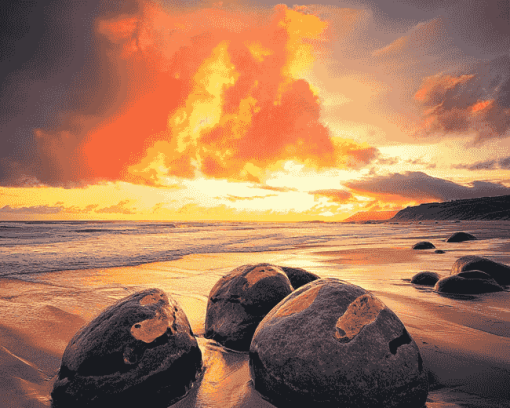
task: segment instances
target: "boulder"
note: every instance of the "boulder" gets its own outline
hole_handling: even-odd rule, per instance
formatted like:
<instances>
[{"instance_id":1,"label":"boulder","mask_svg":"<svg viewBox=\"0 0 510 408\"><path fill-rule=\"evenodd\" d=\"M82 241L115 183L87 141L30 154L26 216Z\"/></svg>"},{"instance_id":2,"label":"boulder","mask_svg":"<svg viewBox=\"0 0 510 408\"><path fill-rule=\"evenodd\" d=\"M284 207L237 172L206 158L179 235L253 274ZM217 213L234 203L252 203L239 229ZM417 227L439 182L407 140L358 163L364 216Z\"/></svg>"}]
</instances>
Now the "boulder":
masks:
<instances>
[{"instance_id":1,"label":"boulder","mask_svg":"<svg viewBox=\"0 0 510 408\"><path fill-rule=\"evenodd\" d=\"M493 280L493 278L488 274L482 271L476 270L470 270L468 271L464 271L457 274L456 276L469 279L476 279Z\"/></svg>"},{"instance_id":2,"label":"boulder","mask_svg":"<svg viewBox=\"0 0 510 408\"><path fill-rule=\"evenodd\" d=\"M504 290L498 283L491 278L487 279L483 278L465 278L458 275L452 275L441 279L435 284L434 289L435 291L440 293L463 294L478 294L502 291Z\"/></svg>"},{"instance_id":3,"label":"boulder","mask_svg":"<svg viewBox=\"0 0 510 408\"><path fill-rule=\"evenodd\" d=\"M446 252L443 250L438 249L433 252L439 254L443 254Z\"/></svg>"},{"instance_id":4,"label":"boulder","mask_svg":"<svg viewBox=\"0 0 510 408\"><path fill-rule=\"evenodd\" d=\"M428 381L418 347L396 315L378 299L362 288L333 278L314 281L293 292L270 311L257 328L250 347L249 360L250 370L255 389L277 407L303 406L318 407L353 407L420 408L424 406L428 392Z\"/></svg>"},{"instance_id":5,"label":"boulder","mask_svg":"<svg viewBox=\"0 0 510 408\"><path fill-rule=\"evenodd\" d=\"M202 369L202 355L185 314L176 301L158 289L149 289L130 295L104 310L101 314L77 332L65 349L57 379L52 390L53 407L92 407L137 406L166 407L184 396Z\"/></svg>"},{"instance_id":6,"label":"boulder","mask_svg":"<svg viewBox=\"0 0 510 408\"><path fill-rule=\"evenodd\" d=\"M236 350L248 350L255 330L259 323L274 306L294 290L288 277L280 267L268 264L259 264L257 265L244 265L235 269L220 279L210 291L206 312L205 329L205 337L216 341L229 348Z\"/></svg>"},{"instance_id":7,"label":"boulder","mask_svg":"<svg viewBox=\"0 0 510 408\"><path fill-rule=\"evenodd\" d=\"M422 241L415 244L412 248L416 250L430 249L434 249L436 247L431 243L426 241Z\"/></svg>"},{"instance_id":8,"label":"boulder","mask_svg":"<svg viewBox=\"0 0 510 408\"><path fill-rule=\"evenodd\" d=\"M501 263L493 261L482 257L469 255L460 258L454 263L450 274L455 275L465 271L476 270L484 272L491 276L499 285L510 285L510 267Z\"/></svg>"},{"instance_id":9,"label":"boulder","mask_svg":"<svg viewBox=\"0 0 510 408\"><path fill-rule=\"evenodd\" d=\"M439 279L441 278L437 273L433 272L426 271L422 271L414 275L411 280L411 283L415 284L431 286L434 286Z\"/></svg>"},{"instance_id":10,"label":"boulder","mask_svg":"<svg viewBox=\"0 0 510 408\"><path fill-rule=\"evenodd\" d=\"M463 232L457 232L453 234L445 241L448 242L462 242L472 240L476 240L477 238L471 234Z\"/></svg>"},{"instance_id":11,"label":"boulder","mask_svg":"<svg viewBox=\"0 0 510 408\"><path fill-rule=\"evenodd\" d=\"M282 269L289 279L294 289L296 289L306 284L315 280L319 279L321 278L317 275L300 268L287 267L281 266L280 268Z\"/></svg>"}]
</instances>

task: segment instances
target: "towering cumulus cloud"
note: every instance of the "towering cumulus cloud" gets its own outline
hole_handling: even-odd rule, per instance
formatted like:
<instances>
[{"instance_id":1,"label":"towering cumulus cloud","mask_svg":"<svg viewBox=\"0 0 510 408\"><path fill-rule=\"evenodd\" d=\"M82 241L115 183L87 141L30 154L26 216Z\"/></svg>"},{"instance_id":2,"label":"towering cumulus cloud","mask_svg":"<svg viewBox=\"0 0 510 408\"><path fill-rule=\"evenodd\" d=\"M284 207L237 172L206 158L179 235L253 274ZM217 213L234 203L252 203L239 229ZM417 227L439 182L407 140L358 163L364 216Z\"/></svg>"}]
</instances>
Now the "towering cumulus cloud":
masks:
<instances>
[{"instance_id":1,"label":"towering cumulus cloud","mask_svg":"<svg viewBox=\"0 0 510 408\"><path fill-rule=\"evenodd\" d=\"M166 6L158 1L140 0L135 12L99 17L95 24L95 45L105 60L100 83L89 83L90 87L108 88L109 107L100 115L91 115L79 110L67 112L57 126L33 129L39 163L30 174L46 184L91 183L101 180L123 180L138 184L165 185L168 176L193 178L198 176L260 182L268 172L281 168L286 161L293 160L312 168L355 167L369 162L378 154L375 148L332 136L320 119L320 102L316 89L302 77L318 57L326 53L329 33L328 23L301 6L290 10L284 4L268 9L243 9L238 6L188 7Z\"/></svg>"}]
</instances>

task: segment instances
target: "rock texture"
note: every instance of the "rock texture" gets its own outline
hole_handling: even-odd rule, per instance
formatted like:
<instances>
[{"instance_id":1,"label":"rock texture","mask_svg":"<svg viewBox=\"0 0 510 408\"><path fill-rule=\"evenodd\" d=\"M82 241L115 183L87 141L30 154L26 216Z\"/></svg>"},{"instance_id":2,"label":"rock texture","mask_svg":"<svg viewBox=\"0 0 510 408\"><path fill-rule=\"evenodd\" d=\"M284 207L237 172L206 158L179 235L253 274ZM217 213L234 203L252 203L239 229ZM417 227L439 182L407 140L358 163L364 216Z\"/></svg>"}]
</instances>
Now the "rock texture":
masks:
<instances>
[{"instance_id":1,"label":"rock texture","mask_svg":"<svg viewBox=\"0 0 510 408\"><path fill-rule=\"evenodd\" d=\"M435 247L433 244L427 241L423 241L415 244L412 248L416 250L430 249L434 249Z\"/></svg>"},{"instance_id":2,"label":"rock texture","mask_svg":"<svg viewBox=\"0 0 510 408\"><path fill-rule=\"evenodd\" d=\"M257 265L242 265L220 279L211 290L207 306L205 326L205 337L216 341L231 349L238 350L248 350L254 333L257 326L270 310L284 298L294 290L288 277L280 267L268 264L259 264Z\"/></svg>"},{"instance_id":3,"label":"rock texture","mask_svg":"<svg viewBox=\"0 0 510 408\"><path fill-rule=\"evenodd\" d=\"M280 267L289 279L294 289L296 289L304 285L321 278L317 275L300 268L286 267L282 266Z\"/></svg>"},{"instance_id":4,"label":"rock texture","mask_svg":"<svg viewBox=\"0 0 510 408\"><path fill-rule=\"evenodd\" d=\"M439 279L441 278L437 273L433 272L426 271L422 271L414 275L411 280L411 283L416 284L431 286L434 286Z\"/></svg>"},{"instance_id":5,"label":"rock texture","mask_svg":"<svg viewBox=\"0 0 510 408\"><path fill-rule=\"evenodd\" d=\"M53 407L90 407L139 406L166 407L184 396L201 370L202 356L185 314L176 302L159 289L149 289L129 296L103 311L101 314L77 332L65 349L59 373L52 392Z\"/></svg>"},{"instance_id":6,"label":"rock texture","mask_svg":"<svg viewBox=\"0 0 510 408\"><path fill-rule=\"evenodd\" d=\"M471 234L463 232L457 232L453 234L445 241L448 242L463 242L471 240L476 240L476 237Z\"/></svg>"},{"instance_id":7,"label":"rock texture","mask_svg":"<svg viewBox=\"0 0 510 408\"><path fill-rule=\"evenodd\" d=\"M428 391L428 380L422 365L419 349L397 316L375 297L360 287L343 282L337 279L330 278L317 280L298 289L278 304L263 320L257 328L250 347L250 369L255 389L277 407L307 406L314 407L378 407L421 408L425 403Z\"/></svg>"},{"instance_id":8,"label":"rock texture","mask_svg":"<svg viewBox=\"0 0 510 408\"><path fill-rule=\"evenodd\" d=\"M510 220L510 195L495 197L485 197L473 199L458 200L441 203L428 203L413 207L408 207L398 212L390 221L408 221L431 220Z\"/></svg>"},{"instance_id":9,"label":"rock texture","mask_svg":"<svg viewBox=\"0 0 510 408\"><path fill-rule=\"evenodd\" d=\"M491 276L488 274L482 271L474 270L468 270L470 271L465 271L461 272L456 275L457 276L464 278L472 279L476 279L493 280Z\"/></svg>"},{"instance_id":10,"label":"rock texture","mask_svg":"<svg viewBox=\"0 0 510 408\"><path fill-rule=\"evenodd\" d=\"M481 278L473 277L463 277L459 275L453 275L441 279L435 284L434 289L435 291L440 293L463 294L478 294L502 291L504 290L496 281L489 277L489 280L485 277Z\"/></svg>"},{"instance_id":11,"label":"rock texture","mask_svg":"<svg viewBox=\"0 0 510 408\"><path fill-rule=\"evenodd\" d=\"M476 270L484 272L491 276L499 285L510 285L510 267L501 263L490 260L482 257L469 255L460 258L452 265L451 275L457 275L462 272Z\"/></svg>"}]
</instances>

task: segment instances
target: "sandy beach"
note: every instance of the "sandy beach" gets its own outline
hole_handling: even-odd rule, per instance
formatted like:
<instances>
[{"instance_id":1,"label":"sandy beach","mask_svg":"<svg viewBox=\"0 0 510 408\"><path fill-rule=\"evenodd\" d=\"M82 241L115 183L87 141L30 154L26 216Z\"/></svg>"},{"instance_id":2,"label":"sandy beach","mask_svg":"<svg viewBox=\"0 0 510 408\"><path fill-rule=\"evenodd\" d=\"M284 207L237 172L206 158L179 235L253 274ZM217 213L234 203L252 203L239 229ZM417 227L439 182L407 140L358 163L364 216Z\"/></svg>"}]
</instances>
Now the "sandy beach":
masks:
<instances>
[{"instance_id":1,"label":"sandy beach","mask_svg":"<svg viewBox=\"0 0 510 408\"><path fill-rule=\"evenodd\" d=\"M508 291L481 295L448 296L436 294L431 288L409 284L413 273L428 269L447 275L449 266L460 256L493 247L508 245L508 239L499 239L452 245L446 254L413 251L408 245L385 246L341 248L336 244L307 245L280 251L250 253L194 254L173 261L144 264L136 266L66 271L38 274L37 279L27 280L0 278L0 407L48 407L51 403L49 395L66 345L77 330L91 320L107 306L138 290L155 287L162 289L177 300L187 315L202 350L205 370L202 378L176 407L272 407L251 386L248 365L248 353L233 352L203 338L206 305L209 292L219 278L237 266L265 262L286 266L302 267L323 277L336 277L363 287L376 295L400 318L420 348L425 368L429 371L430 389L427 408L460 407L510 407L510 312Z\"/></svg>"}]
</instances>

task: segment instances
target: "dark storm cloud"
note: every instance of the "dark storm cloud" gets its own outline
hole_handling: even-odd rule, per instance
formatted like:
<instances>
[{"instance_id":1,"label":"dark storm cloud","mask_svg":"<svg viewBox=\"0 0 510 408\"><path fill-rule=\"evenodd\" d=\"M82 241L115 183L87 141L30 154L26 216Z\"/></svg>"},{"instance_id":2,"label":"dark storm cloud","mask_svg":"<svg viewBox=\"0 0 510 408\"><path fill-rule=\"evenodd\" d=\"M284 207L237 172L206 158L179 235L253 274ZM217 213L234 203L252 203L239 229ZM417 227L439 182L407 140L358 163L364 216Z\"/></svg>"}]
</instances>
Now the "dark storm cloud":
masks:
<instances>
[{"instance_id":1,"label":"dark storm cloud","mask_svg":"<svg viewBox=\"0 0 510 408\"><path fill-rule=\"evenodd\" d=\"M420 88L414 96L416 103L422 107L424 114L422 129L417 136L435 136L448 137L470 132L476 131L475 144L481 143L489 139L510 137L510 54L505 54L495 58L477 63L456 73L434 75L424 79Z\"/></svg>"},{"instance_id":2,"label":"dark storm cloud","mask_svg":"<svg viewBox=\"0 0 510 408\"><path fill-rule=\"evenodd\" d=\"M421 201L426 200L435 200L444 201L482 197L496 196L510 194L510 188L498 183L487 182L483 181L474 181L470 187L460 185L450 181L438 178L432 177L422 172L407 172L403 174L396 173L386 176L379 176L358 181L345 183L345 186L360 193L364 193L397 196Z\"/></svg>"},{"instance_id":3,"label":"dark storm cloud","mask_svg":"<svg viewBox=\"0 0 510 408\"><path fill-rule=\"evenodd\" d=\"M78 111L85 117L92 117L108 109L112 104L111 95L119 84L107 74L105 65L98 53L98 44L93 42L94 20L97 15L132 8L134 2L97 0L82 2L63 0L33 1L3 0L1 5L0 22L0 129L0 185L23 185L22 180L30 177L50 183L60 178L55 172L50 158L39 151L34 130L38 128L52 129L66 128L71 136L77 133L77 123L67 123L68 112Z\"/></svg>"}]
</instances>

